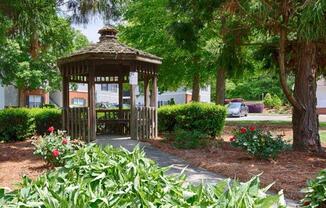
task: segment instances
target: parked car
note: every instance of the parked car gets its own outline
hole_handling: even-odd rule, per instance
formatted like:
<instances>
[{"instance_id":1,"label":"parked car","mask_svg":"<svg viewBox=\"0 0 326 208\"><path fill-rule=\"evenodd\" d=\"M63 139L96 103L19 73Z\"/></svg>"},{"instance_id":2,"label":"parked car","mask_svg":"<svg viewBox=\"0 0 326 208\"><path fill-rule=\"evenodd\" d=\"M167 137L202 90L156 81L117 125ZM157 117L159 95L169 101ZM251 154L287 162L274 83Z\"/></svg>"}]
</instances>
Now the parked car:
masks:
<instances>
[{"instance_id":1,"label":"parked car","mask_svg":"<svg viewBox=\"0 0 326 208\"><path fill-rule=\"evenodd\" d=\"M232 102L228 104L227 109L227 113L228 117L238 117L247 116L248 114L248 106L245 104L241 102Z\"/></svg>"}]
</instances>

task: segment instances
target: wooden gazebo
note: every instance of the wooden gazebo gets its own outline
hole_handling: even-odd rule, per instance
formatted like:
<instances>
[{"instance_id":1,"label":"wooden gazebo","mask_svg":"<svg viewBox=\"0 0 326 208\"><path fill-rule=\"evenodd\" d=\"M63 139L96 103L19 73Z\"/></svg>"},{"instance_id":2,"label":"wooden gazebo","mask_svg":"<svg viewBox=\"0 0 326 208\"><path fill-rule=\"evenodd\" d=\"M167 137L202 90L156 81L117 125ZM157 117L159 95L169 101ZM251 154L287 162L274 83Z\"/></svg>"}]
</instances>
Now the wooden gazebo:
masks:
<instances>
[{"instance_id":1,"label":"wooden gazebo","mask_svg":"<svg viewBox=\"0 0 326 208\"><path fill-rule=\"evenodd\" d=\"M157 76L158 66L162 63L162 59L158 57L142 51L129 47L118 42L116 38L117 32L115 28L108 26L99 30L100 35L100 41L59 60L58 63L63 80L63 128L74 138L84 139L86 141L92 141L96 139L96 134L105 133L124 135L130 135L132 139L145 139L157 137ZM119 105L117 109L96 109L95 84L112 84L117 83L119 87ZM69 104L69 87L70 83L83 83L88 84L88 107L71 107ZM130 109L124 109L123 104L123 83L130 83ZM136 106L136 88L139 82L143 82L144 90L144 106Z\"/></svg>"}]
</instances>

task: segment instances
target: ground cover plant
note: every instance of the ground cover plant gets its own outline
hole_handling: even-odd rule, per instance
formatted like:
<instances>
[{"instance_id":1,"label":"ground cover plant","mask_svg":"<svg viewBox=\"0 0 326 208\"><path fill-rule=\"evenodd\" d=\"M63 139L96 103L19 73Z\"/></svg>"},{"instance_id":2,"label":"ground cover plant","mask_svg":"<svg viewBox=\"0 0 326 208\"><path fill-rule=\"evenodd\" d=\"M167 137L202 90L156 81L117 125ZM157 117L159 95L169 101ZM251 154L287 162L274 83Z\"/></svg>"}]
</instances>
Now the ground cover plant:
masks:
<instances>
[{"instance_id":1,"label":"ground cover plant","mask_svg":"<svg viewBox=\"0 0 326 208\"><path fill-rule=\"evenodd\" d=\"M8 191L4 189L0 189L0 206L6 207L120 207L191 207L195 206L208 207L237 207L241 208L250 207L283 207L284 203L282 193L275 195L269 195L265 193L269 187L263 189L259 188L259 178L255 177L244 184L228 180L223 181L214 186L189 186L184 183L184 176L166 175L167 168L159 167L155 162L145 157L144 152L137 148L130 152L124 149L119 149L109 146L102 148L93 144L80 149L76 151L66 158L65 165L49 172L41 176L37 179L33 181L25 177L21 184L21 189L13 191Z\"/></svg>"},{"instance_id":2,"label":"ground cover plant","mask_svg":"<svg viewBox=\"0 0 326 208\"><path fill-rule=\"evenodd\" d=\"M316 178L308 181L307 184L307 188L303 189L303 193L305 193L305 197L301 202L302 207L309 208L314 208L319 207L317 208L322 208L326 207L326 169L325 169L321 171L320 171Z\"/></svg>"},{"instance_id":3,"label":"ground cover plant","mask_svg":"<svg viewBox=\"0 0 326 208\"><path fill-rule=\"evenodd\" d=\"M266 159L275 159L279 153L289 148L288 144L284 140L281 136L273 136L269 131L265 132L253 126L248 128L242 127L236 130L234 135L230 139L231 144L235 147L238 147L245 150L250 154L257 158Z\"/></svg>"}]
</instances>

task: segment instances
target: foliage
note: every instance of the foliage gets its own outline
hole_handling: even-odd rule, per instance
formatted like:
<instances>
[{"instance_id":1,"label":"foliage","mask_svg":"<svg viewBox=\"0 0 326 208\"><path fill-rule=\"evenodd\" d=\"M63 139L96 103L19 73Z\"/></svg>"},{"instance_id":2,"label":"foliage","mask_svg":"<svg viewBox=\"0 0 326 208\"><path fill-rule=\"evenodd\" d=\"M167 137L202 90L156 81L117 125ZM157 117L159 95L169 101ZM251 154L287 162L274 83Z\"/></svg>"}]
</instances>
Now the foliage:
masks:
<instances>
[{"instance_id":1,"label":"foliage","mask_svg":"<svg viewBox=\"0 0 326 208\"><path fill-rule=\"evenodd\" d=\"M56 129L61 129L62 127L62 114L60 109L52 108L33 108L29 110L30 116L32 117L34 125L35 125L35 133L42 135L47 132L49 126L53 126Z\"/></svg>"},{"instance_id":2,"label":"foliage","mask_svg":"<svg viewBox=\"0 0 326 208\"><path fill-rule=\"evenodd\" d=\"M10 192L0 188L0 206L5 207L15 206L24 207L99 207L219 207L223 208L270 207L285 207L282 193L275 195L271 195L265 194L269 187L263 189L259 188L259 178L255 177L246 183L240 183L229 180L221 181L217 185L207 187L206 185L192 186L184 184L184 177L177 177L174 175L167 175L168 168L159 167L155 162L145 157L145 153L138 148L130 152L124 149L118 149L108 146L103 149L95 145L90 145L76 151L67 160L64 167L58 168L41 176L34 181L24 178L20 189Z\"/></svg>"},{"instance_id":3,"label":"foliage","mask_svg":"<svg viewBox=\"0 0 326 208\"><path fill-rule=\"evenodd\" d=\"M21 108L23 109L8 109L0 110L0 141L18 141L23 140L27 137L31 136L33 132L33 122L30 116L28 109Z\"/></svg>"},{"instance_id":4,"label":"foliage","mask_svg":"<svg viewBox=\"0 0 326 208\"><path fill-rule=\"evenodd\" d=\"M252 127L246 128L242 127L241 129L236 131L233 137L230 138L230 141L233 146L241 148L245 150L250 154L258 158L265 159L271 159L269 158L276 159L277 155L288 148L288 146L281 136L272 136L270 132L263 132L262 130Z\"/></svg>"},{"instance_id":5,"label":"foliage","mask_svg":"<svg viewBox=\"0 0 326 208\"><path fill-rule=\"evenodd\" d=\"M281 99L276 95L272 95L268 93L265 96L263 101L265 106L269 108L274 108L278 109L277 108L281 107L282 103Z\"/></svg>"},{"instance_id":6,"label":"foliage","mask_svg":"<svg viewBox=\"0 0 326 208\"><path fill-rule=\"evenodd\" d=\"M301 202L302 207L308 208L325 207L326 205L326 191L325 193L326 185L326 171L325 169L320 171L316 178L308 181L307 184L307 188L303 189L303 193L305 193L305 197L304 198Z\"/></svg>"},{"instance_id":7,"label":"foliage","mask_svg":"<svg viewBox=\"0 0 326 208\"><path fill-rule=\"evenodd\" d=\"M7 109L0 110L0 141L10 141L23 140L32 135L36 133L40 135L46 133L49 126L53 126L57 129L61 128L61 112L59 109L39 108L34 108L30 109L26 108L9 108Z\"/></svg>"},{"instance_id":8,"label":"foliage","mask_svg":"<svg viewBox=\"0 0 326 208\"><path fill-rule=\"evenodd\" d=\"M75 150L79 148L79 146L74 144L66 134L62 131L55 131L54 127L50 127L49 130L50 135L46 135L35 142L34 143L36 149L33 154L40 156L49 163L55 166L60 166L64 165L66 161L68 156L74 153Z\"/></svg>"},{"instance_id":9,"label":"foliage","mask_svg":"<svg viewBox=\"0 0 326 208\"><path fill-rule=\"evenodd\" d=\"M178 129L189 131L196 131L209 136L213 137L217 136L221 132L223 128L226 115L226 111L225 107L221 106L217 106L212 104L198 103L192 103L188 104L167 106L162 107L158 110L159 128L162 131L172 131Z\"/></svg>"},{"instance_id":10,"label":"foliage","mask_svg":"<svg viewBox=\"0 0 326 208\"><path fill-rule=\"evenodd\" d=\"M31 1L5 0L1 3L0 10L0 20L4 22L0 27L0 42L2 46L0 49L0 77L2 84L10 84L14 85L20 89L33 89L41 87L47 90L59 89L60 85L60 78L58 69L56 64L57 58L65 55L88 43L87 39L80 32L76 31L70 26L70 21L58 16L56 9L55 1Z\"/></svg>"},{"instance_id":11,"label":"foliage","mask_svg":"<svg viewBox=\"0 0 326 208\"><path fill-rule=\"evenodd\" d=\"M208 135L196 130L191 131L179 129L177 129L175 133L175 138L173 144L176 148L183 149L193 149L202 147L206 145L206 140L207 142Z\"/></svg>"},{"instance_id":12,"label":"foliage","mask_svg":"<svg viewBox=\"0 0 326 208\"><path fill-rule=\"evenodd\" d=\"M263 113L264 108L264 104L262 103L251 103L247 104L249 112L250 113Z\"/></svg>"}]
</instances>

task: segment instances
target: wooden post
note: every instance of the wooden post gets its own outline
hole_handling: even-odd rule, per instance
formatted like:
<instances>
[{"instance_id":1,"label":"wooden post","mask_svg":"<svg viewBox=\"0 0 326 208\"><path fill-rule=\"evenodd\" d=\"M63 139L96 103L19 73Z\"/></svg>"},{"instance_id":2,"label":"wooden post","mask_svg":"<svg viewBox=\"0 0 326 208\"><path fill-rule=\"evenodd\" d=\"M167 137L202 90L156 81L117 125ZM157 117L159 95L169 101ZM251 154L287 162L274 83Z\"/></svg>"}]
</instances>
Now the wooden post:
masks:
<instances>
[{"instance_id":1,"label":"wooden post","mask_svg":"<svg viewBox=\"0 0 326 208\"><path fill-rule=\"evenodd\" d=\"M65 75L63 75L62 84L62 97L63 115L63 121L62 126L64 130L68 130L68 117L69 99L69 81L67 76Z\"/></svg>"},{"instance_id":2,"label":"wooden post","mask_svg":"<svg viewBox=\"0 0 326 208\"><path fill-rule=\"evenodd\" d=\"M151 107L153 107L155 108L154 117L154 137L156 138L158 135L158 126L157 111L158 99L157 101L158 92L157 79L157 75L155 74L153 78L152 90L151 103Z\"/></svg>"},{"instance_id":3,"label":"wooden post","mask_svg":"<svg viewBox=\"0 0 326 208\"><path fill-rule=\"evenodd\" d=\"M119 81L118 79L119 85L119 106L120 114L122 109L123 109L123 76L122 73L119 77Z\"/></svg>"},{"instance_id":4,"label":"wooden post","mask_svg":"<svg viewBox=\"0 0 326 208\"><path fill-rule=\"evenodd\" d=\"M131 109L130 128L130 133L131 139L135 139L138 140L138 134L137 117L136 99L136 84L131 84L130 89L130 99ZM136 66L132 65L131 67L132 67L130 71L132 72L136 72ZM130 77L129 78L130 80Z\"/></svg>"},{"instance_id":5,"label":"wooden post","mask_svg":"<svg viewBox=\"0 0 326 208\"><path fill-rule=\"evenodd\" d=\"M150 94L149 81L148 77L145 77L144 80L144 105L145 107L149 107L150 105L150 96L149 98Z\"/></svg>"},{"instance_id":6,"label":"wooden post","mask_svg":"<svg viewBox=\"0 0 326 208\"><path fill-rule=\"evenodd\" d=\"M95 93L95 86L94 67L90 69L88 76L88 110L88 127L89 131L88 136L88 142L94 141L96 138L96 111L95 107L96 103Z\"/></svg>"}]
</instances>

